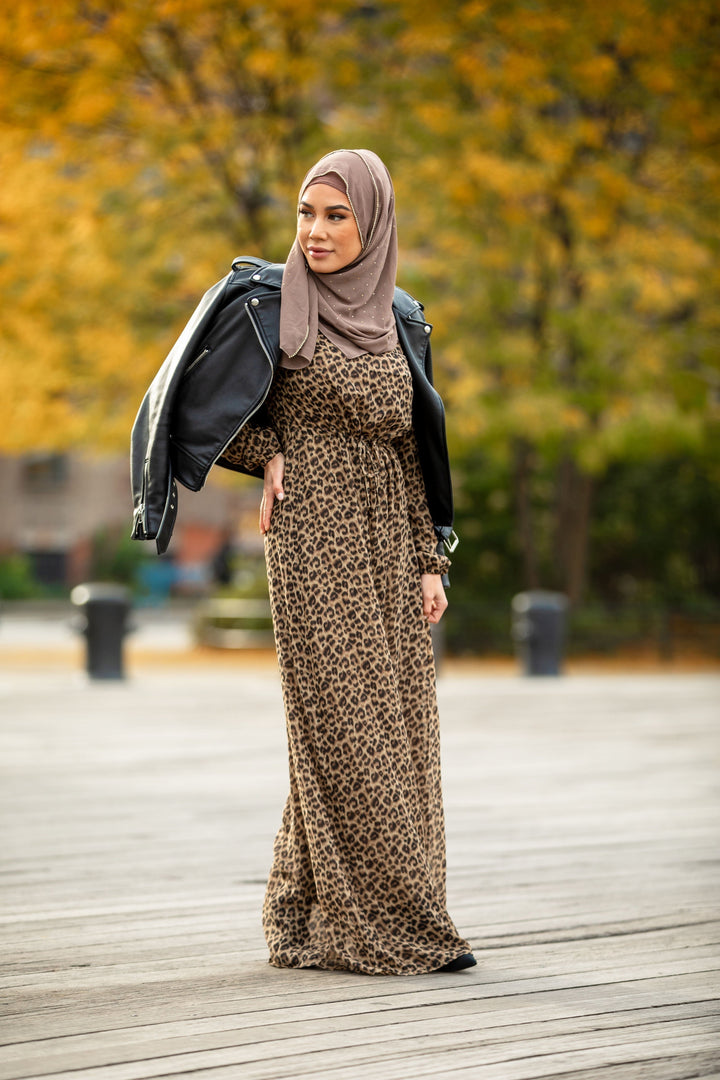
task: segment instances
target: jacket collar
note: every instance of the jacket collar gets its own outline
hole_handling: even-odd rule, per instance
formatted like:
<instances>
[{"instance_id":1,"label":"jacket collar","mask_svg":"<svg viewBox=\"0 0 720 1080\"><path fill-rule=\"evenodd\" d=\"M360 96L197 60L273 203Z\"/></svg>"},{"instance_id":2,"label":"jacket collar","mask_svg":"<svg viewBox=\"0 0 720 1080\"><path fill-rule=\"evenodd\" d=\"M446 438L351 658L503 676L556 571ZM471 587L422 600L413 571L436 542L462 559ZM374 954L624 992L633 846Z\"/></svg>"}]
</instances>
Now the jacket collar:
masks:
<instances>
[{"instance_id":1,"label":"jacket collar","mask_svg":"<svg viewBox=\"0 0 720 1080\"><path fill-rule=\"evenodd\" d=\"M246 275L251 282L278 289L281 287L284 268L284 264L272 263L249 256L243 256L235 259L232 264L232 271Z\"/></svg>"}]
</instances>

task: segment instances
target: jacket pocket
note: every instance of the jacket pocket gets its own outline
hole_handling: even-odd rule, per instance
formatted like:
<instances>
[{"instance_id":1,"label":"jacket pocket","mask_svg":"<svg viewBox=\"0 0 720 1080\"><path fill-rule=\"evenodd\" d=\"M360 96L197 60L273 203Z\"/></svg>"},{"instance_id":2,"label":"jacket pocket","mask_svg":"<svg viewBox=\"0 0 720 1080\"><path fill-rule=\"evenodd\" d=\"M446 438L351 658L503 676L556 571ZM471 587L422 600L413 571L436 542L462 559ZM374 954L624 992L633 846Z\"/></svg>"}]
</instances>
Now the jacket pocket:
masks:
<instances>
[{"instance_id":1,"label":"jacket pocket","mask_svg":"<svg viewBox=\"0 0 720 1080\"><path fill-rule=\"evenodd\" d=\"M212 346L205 346L202 350L188 365L183 374L183 379L187 378L190 374L207 356L212 350Z\"/></svg>"}]
</instances>

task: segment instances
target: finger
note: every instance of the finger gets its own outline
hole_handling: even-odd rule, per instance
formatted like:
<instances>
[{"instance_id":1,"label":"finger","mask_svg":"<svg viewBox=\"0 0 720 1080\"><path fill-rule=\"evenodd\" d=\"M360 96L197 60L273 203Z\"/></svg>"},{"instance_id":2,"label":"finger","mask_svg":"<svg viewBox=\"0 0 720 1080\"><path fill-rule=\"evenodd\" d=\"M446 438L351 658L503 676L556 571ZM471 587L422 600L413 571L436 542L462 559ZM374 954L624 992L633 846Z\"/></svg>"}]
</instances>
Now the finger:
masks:
<instances>
[{"instance_id":1,"label":"finger","mask_svg":"<svg viewBox=\"0 0 720 1080\"><path fill-rule=\"evenodd\" d=\"M264 522L265 532L269 531L271 525L272 513L274 505L274 495L271 493L269 497L266 501L265 507Z\"/></svg>"},{"instance_id":2,"label":"finger","mask_svg":"<svg viewBox=\"0 0 720 1080\"><path fill-rule=\"evenodd\" d=\"M447 605L442 606L438 605L435 608L431 617L431 621L435 623L439 622L443 615Z\"/></svg>"},{"instance_id":3,"label":"finger","mask_svg":"<svg viewBox=\"0 0 720 1080\"><path fill-rule=\"evenodd\" d=\"M269 531L272 508L274 497L272 492L265 491L263 495L260 510L260 531L263 535Z\"/></svg>"},{"instance_id":4,"label":"finger","mask_svg":"<svg viewBox=\"0 0 720 1080\"><path fill-rule=\"evenodd\" d=\"M265 476L265 484L270 486L275 496L281 500L284 496L284 484L285 462L284 455L278 454L268 465L268 470Z\"/></svg>"}]
</instances>

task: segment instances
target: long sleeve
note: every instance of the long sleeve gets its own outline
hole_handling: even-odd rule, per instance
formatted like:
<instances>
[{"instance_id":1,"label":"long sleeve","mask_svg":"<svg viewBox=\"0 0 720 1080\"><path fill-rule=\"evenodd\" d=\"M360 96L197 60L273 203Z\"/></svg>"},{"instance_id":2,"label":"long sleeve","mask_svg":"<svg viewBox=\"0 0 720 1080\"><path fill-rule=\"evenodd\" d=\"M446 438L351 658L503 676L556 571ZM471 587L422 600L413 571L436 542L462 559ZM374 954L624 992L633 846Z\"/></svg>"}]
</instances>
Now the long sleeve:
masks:
<instances>
[{"instance_id":1,"label":"long sleeve","mask_svg":"<svg viewBox=\"0 0 720 1080\"><path fill-rule=\"evenodd\" d=\"M281 452L282 448L275 432L271 427L248 422L243 427L221 456L220 460L235 465L239 465L249 472L260 470L277 454Z\"/></svg>"},{"instance_id":2,"label":"long sleeve","mask_svg":"<svg viewBox=\"0 0 720 1080\"><path fill-rule=\"evenodd\" d=\"M411 428L405 435L394 443L400 462L403 474L408 506L408 512L419 570L420 574L447 574L451 563L445 555L438 554L436 550L438 543L427 501L424 483L419 463L416 438Z\"/></svg>"}]
</instances>

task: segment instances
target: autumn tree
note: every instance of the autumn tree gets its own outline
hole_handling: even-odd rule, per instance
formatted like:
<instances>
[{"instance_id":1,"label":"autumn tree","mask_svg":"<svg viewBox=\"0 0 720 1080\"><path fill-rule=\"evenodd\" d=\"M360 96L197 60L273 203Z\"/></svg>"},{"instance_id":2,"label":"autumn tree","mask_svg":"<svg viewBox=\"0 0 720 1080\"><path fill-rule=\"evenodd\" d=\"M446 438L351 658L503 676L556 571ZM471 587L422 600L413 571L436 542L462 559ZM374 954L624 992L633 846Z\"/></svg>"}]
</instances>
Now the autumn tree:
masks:
<instances>
[{"instance_id":1,"label":"autumn tree","mask_svg":"<svg viewBox=\"0 0 720 1080\"><path fill-rule=\"evenodd\" d=\"M513 509L523 568L518 584L560 586L576 600L583 593L594 488L617 462L681 455L710 458L719 415L718 308L720 217L718 174L720 23L713 0L452 0L437 6L422 0L272 0L163 0L159 3L18 0L0 26L0 127L4 180L0 195L0 282L6 301L0 336L0 448L6 451L79 444L122 446L143 390L199 295L241 251L282 259L290 243L296 181L318 154L340 145L368 145L386 157L397 184L403 284L427 301L434 334L437 377L449 406L466 552L483 550L483 513L471 503L472 466L506 475Z\"/></svg>"},{"instance_id":2,"label":"autumn tree","mask_svg":"<svg viewBox=\"0 0 720 1080\"><path fill-rule=\"evenodd\" d=\"M480 445L511 457L512 486L527 586L556 585L578 600L584 587L593 484L613 461L707 451L718 416L718 243L720 239L718 82L720 21L714 3L611 0L601 5L571 2L450 3L432 9L409 0L392 6L392 36L381 60L392 91L380 106L386 145L395 158L413 274L432 298L443 384L459 445L471 453Z\"/></svg>"},{"instance_id":3,"label":"autumn tree","mask_svg":"<svg viewBox=\"0 0 720 1080\"><path fill-rule=\"evenodd\" d=\"M171 0L146 6L127 0L95 4L56 0L52 4L25 0L6 13L0 32L0 125L5 179L0 197L0 284L8 301L0 342L1 447L6 451L87 443L97 446L124 446L138 400L172 337L204 289L228 269L232 256L241 252L283 257L291 232L294 189L323 130L318 78L347 4L328 8L314 0L276 0L270 5L202 0Z\"/></svg>"}]
</instances>

